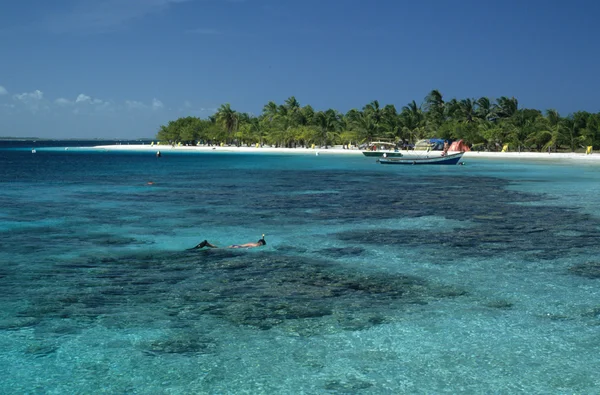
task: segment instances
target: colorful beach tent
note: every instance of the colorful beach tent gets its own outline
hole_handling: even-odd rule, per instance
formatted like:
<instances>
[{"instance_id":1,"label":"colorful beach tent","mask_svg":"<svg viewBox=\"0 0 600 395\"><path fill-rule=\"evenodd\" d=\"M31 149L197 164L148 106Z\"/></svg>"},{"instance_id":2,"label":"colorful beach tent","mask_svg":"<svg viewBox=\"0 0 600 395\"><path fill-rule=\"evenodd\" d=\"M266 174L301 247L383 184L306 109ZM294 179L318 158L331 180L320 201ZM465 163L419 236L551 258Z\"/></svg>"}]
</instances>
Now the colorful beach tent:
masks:
<instances>
[{"instance_id":1,"label":"colorful beach tent","mask_svg":"<svg viewBox=\"0 0 600 395\"><path fill-rule=\"evenodd\" d=\"M449 151L453 151L466 152L470 151L470 148L464 143L462 139L452 143L449 148Z\"/></svg>"}]
</instances>

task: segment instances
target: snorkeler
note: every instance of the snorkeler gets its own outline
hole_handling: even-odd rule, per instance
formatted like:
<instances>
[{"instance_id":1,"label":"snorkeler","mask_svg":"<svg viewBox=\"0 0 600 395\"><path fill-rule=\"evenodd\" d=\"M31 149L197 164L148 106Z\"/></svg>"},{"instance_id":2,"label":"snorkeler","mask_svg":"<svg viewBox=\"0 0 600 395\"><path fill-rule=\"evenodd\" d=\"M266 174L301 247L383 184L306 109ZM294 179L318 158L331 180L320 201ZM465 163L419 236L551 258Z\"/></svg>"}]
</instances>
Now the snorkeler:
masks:
<instances>
[{"instance_id":1,"label":"snorkeler","mask_svg":"<svg viewBox=\"0 0 600 395\"><path fill-rule=\"evenodd\" d=\"M235 244L225 247L226 248L230 248L234 249L243 248L253 248L262 246L266 245L266 242L264 238L266 236L263 234L261 239L258 240L258 242L252 243L248 243L237 245L239 244ZM206 240L205 240L200 243L194 247L190 249L200 249L205 247L214 248L221 248L217 246L210 243Z\"/></svg>"}]
</instances>

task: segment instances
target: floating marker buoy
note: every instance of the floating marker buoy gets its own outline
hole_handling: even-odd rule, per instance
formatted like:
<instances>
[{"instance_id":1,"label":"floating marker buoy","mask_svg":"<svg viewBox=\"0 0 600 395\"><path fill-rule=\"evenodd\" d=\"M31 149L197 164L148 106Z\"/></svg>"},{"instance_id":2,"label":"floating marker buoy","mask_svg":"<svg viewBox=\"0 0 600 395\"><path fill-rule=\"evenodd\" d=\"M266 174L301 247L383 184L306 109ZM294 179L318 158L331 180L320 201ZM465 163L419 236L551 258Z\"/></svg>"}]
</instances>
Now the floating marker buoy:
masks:
<instances>
[{"instance_id":1,"label":"floating marker buoy","mask_svg":"<svg viewBox=\"0 0 600 395\"><path fill-rule=\"evenodd\" d=\"M161 157L161 152L159 151L156 152L156 157Z\"/></svg>"},{"instance_id":2,"label":"floating marker buoy","mask_svg":"<svg viewBox=\"0 0 600 395\"><path fill-rule=\"evenodd\" d=\"M38 152L34 149L31 149L33 150L30 152L35 153Z\"/></svg>"}]
</instances>

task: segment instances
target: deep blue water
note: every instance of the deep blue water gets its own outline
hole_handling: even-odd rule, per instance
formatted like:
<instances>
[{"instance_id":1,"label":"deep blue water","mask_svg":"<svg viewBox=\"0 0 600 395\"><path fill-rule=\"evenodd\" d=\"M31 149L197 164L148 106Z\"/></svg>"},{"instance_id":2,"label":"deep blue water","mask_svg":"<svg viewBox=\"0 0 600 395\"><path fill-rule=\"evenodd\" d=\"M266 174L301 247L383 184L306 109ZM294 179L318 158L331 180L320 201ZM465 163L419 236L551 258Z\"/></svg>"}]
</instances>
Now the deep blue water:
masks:
<instances>
[{"instance_id":1,"label":"deep blue water","mask_svg":"<svg viewBox=\"0 0 600 395\"><path fill-rule=\"evenodd\" d=\"M110 152L73 148L84 144L65 142L34 146L25 143L0 146L0 364L3 368L0 393L133 393L282 394L515 393L596 393L600 385L600 216L600 164L472 159L464 166L379 166L372 158L323 155L166 154L160 159L146 153ZM268 246L249 250L186 250L204 239L221 246L256 241L264 232Z\"/></svg>"}]
</instances>

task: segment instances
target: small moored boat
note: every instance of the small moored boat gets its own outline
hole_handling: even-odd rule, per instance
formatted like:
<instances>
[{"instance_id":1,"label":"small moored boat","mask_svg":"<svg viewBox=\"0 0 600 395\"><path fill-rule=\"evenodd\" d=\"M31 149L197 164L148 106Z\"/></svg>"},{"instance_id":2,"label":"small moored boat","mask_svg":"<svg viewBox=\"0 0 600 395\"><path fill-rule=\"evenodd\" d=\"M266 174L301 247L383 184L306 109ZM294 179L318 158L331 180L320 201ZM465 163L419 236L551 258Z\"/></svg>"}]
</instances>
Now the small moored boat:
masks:
<instances>
[{"instance_id":1,"label":"small moored boat","mask_svg":"<svg viewBox=\"0 0 600 395\"><path fill-rule=\"evenodd\" d=\"M362 150L363 155L369 157L402 157L404 154L400 153L395 143L385 142L379 141L375 141L366 145L366 149Z\"/></svg>"},{"instance_id":2,"label":"small moored boat","mask_svg":"<svg viewBox=\"0 0 600 395\"><path fill-rule=\"evenodd\" d=\"M389 164L412 165L422 165L426 164L431 165L454 165L458 164L464 153L462 152L451 154L447 154L442 156L428 157L427 156L419 157L414 156L412 157L383 158L378 159L378 162L382 164Z\"/></svg>"}]
</instances>

